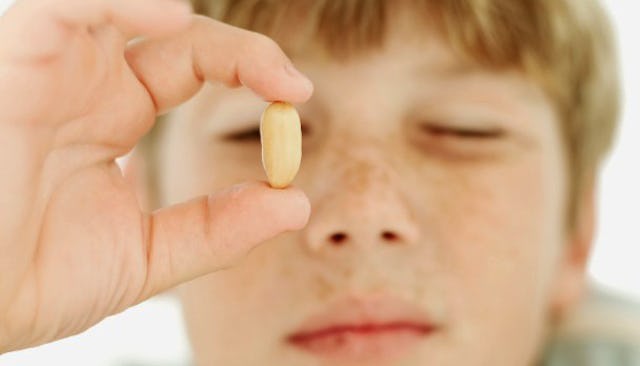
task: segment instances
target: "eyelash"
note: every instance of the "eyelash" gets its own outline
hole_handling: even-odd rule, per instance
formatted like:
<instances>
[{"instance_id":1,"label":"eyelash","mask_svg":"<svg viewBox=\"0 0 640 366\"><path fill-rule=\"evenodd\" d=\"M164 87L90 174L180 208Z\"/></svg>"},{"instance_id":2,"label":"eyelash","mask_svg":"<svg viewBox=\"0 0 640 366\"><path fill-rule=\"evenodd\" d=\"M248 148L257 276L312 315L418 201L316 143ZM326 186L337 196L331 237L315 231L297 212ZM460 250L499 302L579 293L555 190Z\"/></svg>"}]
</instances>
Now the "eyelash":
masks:
<instances>
[{"instance_id":1,"label":"eyelash","mask_svg":"<svg viewBox=\"0 0 640 366\"><path fill-rule=\"evenodd\" d=\"M253 128L249 129L240 131L228 134L224 136L224 140L235 142L239 142L260 141L260 132L259 128Z\"/></svg>"},{"instance_id":2,"label":"eyelash","mask_svg":"<svg viewBox=\"0 0 640 366\"><path fill-rule=\"evenodd\" d=\"M257 126L256 128L251 128L244 130L227 134L222 138L227 141L240 143L247 142L245 143L254 142L260 142L260 130ZM301 127L303 136L309 133L309 129L304 123Z\"/></svg>"},{"instance_id":3,"label":"eyelash","mask_svg":"<svg viewBox=\"0 0 640 366\"><path fill-rule=\"evenodd\" d=\"M424 125L420 128L431 135L438 137L447 137L464 139L485 140L500 138L504 136L504 131L497 129L488 129L484 130L480 129L472 129L456 128L434 125ZM252 128L228 134L224 136L224 139L228 141L241 143L244 142L255 142L260 141L260 132L259 128ZM303 135L309 132L307 127L303 124L302 129Z\"/></svg>"},{"instance_id":4,"label":"eyelash","mask_svg":"<svg viewBox=\"0 0 640 366\"><path fill-rule=\"evenodd\" d=\"M472 140L485 140L496 139L504 137L505 133L502 129L475 129L457 128L435 125L422 125L420 129L436 137L446 137Z\"/></svg>"}]
</instances>

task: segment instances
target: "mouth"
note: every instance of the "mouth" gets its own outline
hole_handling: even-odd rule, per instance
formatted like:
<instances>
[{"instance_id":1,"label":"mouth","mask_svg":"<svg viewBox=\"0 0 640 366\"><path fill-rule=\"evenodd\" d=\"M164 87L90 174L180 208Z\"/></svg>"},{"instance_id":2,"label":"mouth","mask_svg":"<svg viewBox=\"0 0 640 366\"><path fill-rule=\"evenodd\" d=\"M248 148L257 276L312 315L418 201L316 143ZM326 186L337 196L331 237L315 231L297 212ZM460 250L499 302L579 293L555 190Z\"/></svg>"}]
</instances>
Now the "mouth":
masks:
<instances>
[{"instance_id":1,"label":"mouth","mask_svg":"<svg viewBox=\"0 0 640 366\"><path fill-rule=\"evenodd\" d=\"M288 344L302 351L320 358L336 361L365 362L373 360L380 361L391 361L404 356L431 336L440 329L420 309L408 303L391 298L379 298L360 299L352 298L336 304L325 311L306 320L300 328L287 336L286 340Z\"/></svg>"}]
</instances>

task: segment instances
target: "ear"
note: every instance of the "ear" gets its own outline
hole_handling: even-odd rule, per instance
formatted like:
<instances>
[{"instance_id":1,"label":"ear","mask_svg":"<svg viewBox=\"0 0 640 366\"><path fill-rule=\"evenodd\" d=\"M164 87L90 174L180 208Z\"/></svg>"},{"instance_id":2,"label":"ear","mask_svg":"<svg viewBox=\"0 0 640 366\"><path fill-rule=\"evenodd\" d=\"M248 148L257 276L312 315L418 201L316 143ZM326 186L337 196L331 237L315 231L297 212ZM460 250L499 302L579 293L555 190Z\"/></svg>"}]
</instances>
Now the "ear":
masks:
<instances>
[{"instance_id":1,"label":"ear","mask_svg":"<svg viewBox=\"0 0 640 366\"><path fill-rule=\"evenodd\" d=\"M595 217L596 213L596 190L594 177L590 182L579 199L575 214L574 226L568 228L567 235L567 240L561 253L552 301L552 311L555 319L564 317L582 298L586 288L586 274L589 258L592 250L596 221Z\"/></svg>"}]
</instances>

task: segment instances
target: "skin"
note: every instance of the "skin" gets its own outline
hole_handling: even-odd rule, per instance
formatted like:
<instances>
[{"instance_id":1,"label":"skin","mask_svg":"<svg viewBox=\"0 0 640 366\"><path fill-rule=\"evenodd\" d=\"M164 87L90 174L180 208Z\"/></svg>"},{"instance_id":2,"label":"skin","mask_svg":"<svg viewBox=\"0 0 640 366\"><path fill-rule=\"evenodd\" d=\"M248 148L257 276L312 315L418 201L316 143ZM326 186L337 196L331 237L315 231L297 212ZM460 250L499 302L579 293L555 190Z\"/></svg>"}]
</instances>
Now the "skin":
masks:
<instances>
[{"instance_id":1,"label":"skin","mask_svg":"<svg viewBox=\"0 0 640 366\"><path fill-rule=\"evenodd\" d=\"M534 82L515 70L487 71L455 55L437 36L415 37L417 25L393 27L383 48L342 62L329 58L317 44L296 53L295 62L316 84L313 98L298 108L305 128L302 167L294 183L309 196L312 209L310 221L303 230L280 235L250 252L237 266L181 285L180 294L197 365L339 365L298 351L283 341L305 318L323 310L329 303L355 295L383 294L407 300L429 312L443 328L404 356L392 365L530 365L536 360L551 318L567 311L580 294L592 228L590 196L584 198L577 226L569 231L566 221L568 175L554 105ZM249 91L210 86L173 113L161 139L158 205L168 205L242 181L263 179L257 130L259 117L266 104ZM341 245L334 245L329 238L338 232L347 235ZM445 132L441 134L421 127L436 124ZM477 136L461 136L452 131L462 128ZM394 241L380 236L385 231L395 234Z\"/></svg>"},{"instance_id":2,"label":"skin","mask_svg":"<svg viewBox=\"0 0 640 366\"><path fill-rule=\"evenodd\" d=\"M142 211L133 187L115 164L115 159L130 150L153 125L156 115L191 98L206 80L236 86L243 84L267 100L285 99L303 103L312 94L312 84L295 70L278 45L264 36L240 30L205 18L193 17L182 0L26 0L17 2L0 21L0 211L0 353L45 343L83 331L107 316L116 313L174 285L230 265L257 244L281 232L303 227L309 216L309 202L302 192L295 189L275 191L260 183L248 183L152 213ZM127 44L136 35L147 35L147 40ZM172 58L160 57L170 51Z\"/></svg>"},{"instance_id":3,"label":"skin","mask_svg":"<svg viewBox=\"0 0 640 366\"><path fill-rule=\"evenodd\" d=\"M262 183L257 144L235 144L219 137L258 116L264 104L246 89L230 91L218 85L246 86L263 99L305 103L313 90L308 80L296 71L276 44L265 37L193 16L173 0L22 0L0 19L0 229L0 353L37 345L77 333L105 318L175 285L217 271L180 289L198 364L318 364L318 360L285 347L280 339L304 318L324 307L329 300L354 293L382 293L412 301L437 316L443 330L405 358L405 363L520 365L531 361L543 334L546 316L566 309L579 292L591 230L592 204L584 204L577 229L567 232L564 222L566 168L550 102L536 86L518 73L444 73L456 60L435 38L419 53L409 37L390 36L389 48L367 58L339 64L310 52L297 60L318 84L317 96L300 110L311 128L297 185L306 191L309 199L300 189L272 190ZM141 209L135 186L118 169L114 159L130 150L153 124L156 115L186 102L207 80L216 83L178 110L165 136L160 197L152 197L166 208L151 212ZM417 133L412 123L432 121L499 124L505 133L500 141L481 142ZM326 237L338 229L348 234L343 246L328 245ZM384 228L398 237L392 243L378 235ZM282 234L306 226L311 202L314 213L304 231ZM155 38L127 43L140 33ZM142 181L146 177L133 165L129 170Z\"/></svg>"}]
</instances>

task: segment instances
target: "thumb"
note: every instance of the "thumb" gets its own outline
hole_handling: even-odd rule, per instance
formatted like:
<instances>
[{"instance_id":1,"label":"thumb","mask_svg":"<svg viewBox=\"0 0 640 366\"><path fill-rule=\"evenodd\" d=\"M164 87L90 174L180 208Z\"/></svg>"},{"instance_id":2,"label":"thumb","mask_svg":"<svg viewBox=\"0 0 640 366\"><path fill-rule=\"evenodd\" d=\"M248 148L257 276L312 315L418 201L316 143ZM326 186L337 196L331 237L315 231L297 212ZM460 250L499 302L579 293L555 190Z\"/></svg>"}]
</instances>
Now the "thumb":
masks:
<instances>
[{"instance_id":1,"label":"thumb","mask_svg":"<svg viewBox=\"0 0 640 366\"><path fill-rule=\"evenodd\" d=\"M231 266L245 255L256 245L285 231L300 229L306 225L310 212L310 205L306 196L301 190L294 188L279 190L270 188L264 183L253 182L237 185L212 196L204 197L154 212L146 219L147 278L139 299L141 301L157 293L184 282L208 273Z\"/></svg>"}]
</instances>

